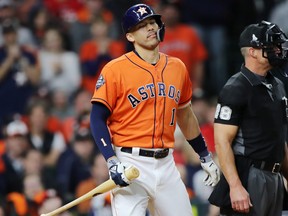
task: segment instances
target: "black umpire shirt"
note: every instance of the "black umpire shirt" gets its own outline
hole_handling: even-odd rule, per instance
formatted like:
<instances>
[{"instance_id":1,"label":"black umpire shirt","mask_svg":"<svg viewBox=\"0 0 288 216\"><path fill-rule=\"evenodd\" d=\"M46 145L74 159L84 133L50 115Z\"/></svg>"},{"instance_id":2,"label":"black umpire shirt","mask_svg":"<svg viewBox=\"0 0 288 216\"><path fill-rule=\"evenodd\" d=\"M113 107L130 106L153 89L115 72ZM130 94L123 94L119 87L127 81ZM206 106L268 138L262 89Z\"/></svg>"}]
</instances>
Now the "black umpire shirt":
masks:
<instances>
[{"instance_id":1,"label":"black umpire shirt","mask_svg":"<svg viewBox=\"0 0 288 216\"><path fill-rule=\"evenodd\" d=\"M275 162L282 162L284 157L284 152L286 133L287 115L286 111L287 107L287 100L283 84L278 78L276 78L269 72L263 80L257 75L248 70L245 66L242 66L241 71L230 78L221 91L219 96L215 114L215 123L240 126L232 145L233 149L235 155L242 155L251 159Z\"/></svg>"}]
</instances>

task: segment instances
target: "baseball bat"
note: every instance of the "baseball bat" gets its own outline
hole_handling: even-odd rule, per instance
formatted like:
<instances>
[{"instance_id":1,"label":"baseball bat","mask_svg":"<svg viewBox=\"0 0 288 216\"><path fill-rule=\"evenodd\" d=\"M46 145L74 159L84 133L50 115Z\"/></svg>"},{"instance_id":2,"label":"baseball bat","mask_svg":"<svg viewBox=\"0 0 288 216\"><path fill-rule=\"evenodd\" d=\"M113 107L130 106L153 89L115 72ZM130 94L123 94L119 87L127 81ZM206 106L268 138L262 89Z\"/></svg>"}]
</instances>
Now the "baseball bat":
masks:
<instances>
[{"instance_id":1,"label":"baseball bat","mask_svg":"<svg viewBox=\"0 0 288 216\"><path fill-rule=\"evenodd\" d=\"M98 195L109 191L117 187L117 186L113 180L112 179L108 179L108 180L104 182L95 188L85 194L74 200L68 203L63 206L58 208L51 212L44 214L39 215L41 216L54 216L59 214L65 211L82 202L88 199L90 199ZM132 180L138 177L139 175L139 171L135 166L134 168L133 166L126 170L125 171L125 176L126 176L128 180Z\"/></svg>"}]
</instances>

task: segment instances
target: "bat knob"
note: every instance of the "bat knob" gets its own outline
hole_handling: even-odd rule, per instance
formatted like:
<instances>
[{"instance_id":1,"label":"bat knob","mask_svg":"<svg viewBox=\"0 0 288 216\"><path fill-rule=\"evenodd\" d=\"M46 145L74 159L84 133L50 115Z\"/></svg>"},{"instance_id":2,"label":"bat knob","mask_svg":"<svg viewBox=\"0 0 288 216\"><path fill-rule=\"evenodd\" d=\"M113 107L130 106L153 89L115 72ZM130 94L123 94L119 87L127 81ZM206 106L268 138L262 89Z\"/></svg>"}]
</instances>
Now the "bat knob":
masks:
<instances>
[{"instance_id":1,"label":"bat knob","mask_svg":"<svg viewBox=\"0 0 288 216\"><path fill-rule=\"evenodd\" d=\"M133 167L128 168L125 172L126 177L130 180L132 180L138 177L140 173L138 169L136 167L132 166Z\"/></svg>"}]
</instances>

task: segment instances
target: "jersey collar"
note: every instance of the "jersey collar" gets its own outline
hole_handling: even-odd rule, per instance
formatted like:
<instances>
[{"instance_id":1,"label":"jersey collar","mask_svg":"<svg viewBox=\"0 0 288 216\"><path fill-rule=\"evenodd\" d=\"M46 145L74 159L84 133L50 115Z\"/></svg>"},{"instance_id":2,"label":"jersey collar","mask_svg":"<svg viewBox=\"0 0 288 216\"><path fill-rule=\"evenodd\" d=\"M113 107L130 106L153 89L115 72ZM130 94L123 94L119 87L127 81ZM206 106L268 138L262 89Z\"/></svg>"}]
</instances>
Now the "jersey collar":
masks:
<instances>
[{"instance_id":1,"label":"jersey collar","mask_svg":"<svg viewBox=\"0 0 288 216\"><path fill-rule=\"evenodd\" d=\"M166 66L167 62L167 56L165 54L161 53L159 53L160 57L158 62L154 65L151 64L143 60L136 52L132 51L126 54L125 53L126 58L127 58L136 65L140 66L141 67L145 68L149 70L152 70L156 68L164 68Z\"/></svg>"},{"instance_id":2,"label":"jersey collar","mask_svg":"<svg viewBox=\"0 0 288 216\"><path fill-rule=\"evenodd\" d=\"M251 84L252 86L261 85L262 85L262 82L257 75L256 75L247 68L246 69L245 65L242 65L241 68L241 72L248 80ZM266 76L266 78L269 82L270 83L277 84L277 82L275 82L275 78L274 77L271 73L270 71L269 71Z\"/></svg>"}]
</instances>

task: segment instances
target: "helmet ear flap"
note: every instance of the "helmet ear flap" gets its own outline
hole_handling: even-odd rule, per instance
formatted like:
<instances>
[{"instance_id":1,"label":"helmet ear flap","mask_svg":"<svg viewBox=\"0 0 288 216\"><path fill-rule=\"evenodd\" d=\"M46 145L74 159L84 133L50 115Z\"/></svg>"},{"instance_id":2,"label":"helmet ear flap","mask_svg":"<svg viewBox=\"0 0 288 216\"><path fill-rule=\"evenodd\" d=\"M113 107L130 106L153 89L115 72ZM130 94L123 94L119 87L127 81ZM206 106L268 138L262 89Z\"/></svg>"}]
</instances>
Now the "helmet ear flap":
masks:
<instances>
[{"instance_id":1,"label":"helmet ear flap","mask_svg":"<svg viewBox=\"0 0 288 216\"><path fill-rule=\"evenodd\" d=\"M157 39L162 42L164 40L165 30L165 25L163 22L162 25L157 31Z\"/></svg>"}]
</instances>

